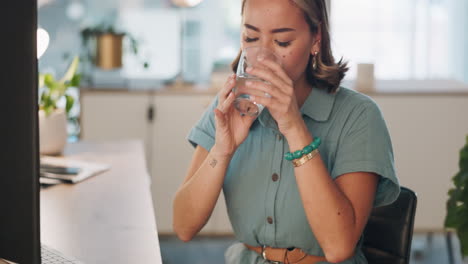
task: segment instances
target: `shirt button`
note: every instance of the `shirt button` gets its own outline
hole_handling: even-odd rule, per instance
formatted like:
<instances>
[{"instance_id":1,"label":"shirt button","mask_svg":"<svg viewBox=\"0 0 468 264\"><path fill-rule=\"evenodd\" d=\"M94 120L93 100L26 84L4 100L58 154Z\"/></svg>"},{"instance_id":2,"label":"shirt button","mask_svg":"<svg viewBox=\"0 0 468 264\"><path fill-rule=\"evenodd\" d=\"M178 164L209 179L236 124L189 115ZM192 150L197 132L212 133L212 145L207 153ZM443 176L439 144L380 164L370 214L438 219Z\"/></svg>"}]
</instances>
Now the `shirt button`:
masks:
<instances>
[{"instance_id":1,"label":"shirt button","mask_svg":"<svg viewBox=\"0 0 468 264\"><path fill-rule=\"evenodd\" d=\"M275 172L272 176L272 180L275 182L279 180L279 175L276 173Z\"/></svg>"},{"instance_id":2,"label":"shirt button","mask_svg":"<svg viewBox=\"0 0 468 264\"><path fill-rule=\"evenodd\" d=\"M273 221L272 217L268 217L267 220L268 223L271 224L273 223Z\"/></svg>"}]
</instances>

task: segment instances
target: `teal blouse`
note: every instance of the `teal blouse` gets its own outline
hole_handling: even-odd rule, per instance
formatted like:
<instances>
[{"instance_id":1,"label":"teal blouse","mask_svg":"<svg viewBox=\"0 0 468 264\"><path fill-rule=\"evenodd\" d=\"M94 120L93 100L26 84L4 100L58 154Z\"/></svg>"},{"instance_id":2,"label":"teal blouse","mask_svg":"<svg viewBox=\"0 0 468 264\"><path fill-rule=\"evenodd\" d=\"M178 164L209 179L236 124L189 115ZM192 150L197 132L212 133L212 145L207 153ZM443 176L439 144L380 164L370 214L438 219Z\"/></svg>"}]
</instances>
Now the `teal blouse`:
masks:
<instances>
[{"instance_id":1,"label":"teal blouse","mask_svg":"<svg viewBox=\"0 0 468 264\"><path fill-rule=\"evenodd\" d=\"M266 108L252 125L248 137L238 148L230 163L225 176L223 187L229 219L236 237L239 241L228 248L225 254L226 264L241 264L268 263L257 254L245 248L242 243L257 246L263 245L282 248L297 247L312 255L325 256L308 223L296 182L292 163L283 158L284 154L290 150L287 143L269 112ZM346 88L340 87L336 93L331 94L317 87L312 90L301 109L302 116L311 134L322 139L319 151L331 177L335 179L342 174L359 171L372 172L380 175L374 206L380 206L392 203L399 194L399 183L395 173L392 145L388 131L380 109L370 97ZM188 140L194 147L199 145L207 150L211 149L215 142L215 125L213 109L217 106L217 97L188 134ZM353 256L342 264L367 263L361 250L362 236Z\"/></svg>"}]
</instances>

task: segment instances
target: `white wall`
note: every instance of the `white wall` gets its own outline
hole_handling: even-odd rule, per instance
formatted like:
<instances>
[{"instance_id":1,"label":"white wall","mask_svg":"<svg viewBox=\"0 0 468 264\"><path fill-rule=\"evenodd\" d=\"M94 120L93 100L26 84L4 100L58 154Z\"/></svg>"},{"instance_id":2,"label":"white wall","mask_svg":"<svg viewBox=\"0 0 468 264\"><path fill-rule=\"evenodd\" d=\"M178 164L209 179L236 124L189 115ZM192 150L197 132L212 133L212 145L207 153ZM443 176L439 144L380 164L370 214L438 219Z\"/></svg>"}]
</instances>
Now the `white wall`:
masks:
<instances>
[{"instance_id":1,"label":"white wall","mask_svg":"<svg viewBox=\"0 0 468 264\"><path fill-rule=\"evenodd\" d=\"M414 190L418 195L418 201L415 226L416 230L442 230L446 211L445 206L448 190L452 185L451 179L458 171L459 151L465 143L465 139L468 134L468 93L456 95L417 95L389 94L372 96L381 108L387 123L392 139L394 149L396 168L401 184Z\"/></svg>"}]
</instances>

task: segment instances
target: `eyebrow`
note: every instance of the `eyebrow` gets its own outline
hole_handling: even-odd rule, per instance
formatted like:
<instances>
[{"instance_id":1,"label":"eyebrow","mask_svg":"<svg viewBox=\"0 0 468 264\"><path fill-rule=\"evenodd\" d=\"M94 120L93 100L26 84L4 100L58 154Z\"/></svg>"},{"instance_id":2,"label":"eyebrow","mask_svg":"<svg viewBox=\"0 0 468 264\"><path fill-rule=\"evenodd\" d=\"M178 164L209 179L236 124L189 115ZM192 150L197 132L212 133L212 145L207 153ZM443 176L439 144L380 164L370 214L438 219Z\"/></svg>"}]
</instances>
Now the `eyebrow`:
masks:
<instances>
[{"instance_id":1,"label":"eyebrow","mask_svg":"<svg viewBox=\"0 0 468 264\"><path fill-rule=\"evenodd\" d=\"M277 28L279 29L275 29L271 30L271 33L277 33L286 32L295 31L295 29L291 28ZM245 27L252 30L259 32L260 32L260 29L256 27L249 24L244 24Z\"/></svg>"}]
</instances>

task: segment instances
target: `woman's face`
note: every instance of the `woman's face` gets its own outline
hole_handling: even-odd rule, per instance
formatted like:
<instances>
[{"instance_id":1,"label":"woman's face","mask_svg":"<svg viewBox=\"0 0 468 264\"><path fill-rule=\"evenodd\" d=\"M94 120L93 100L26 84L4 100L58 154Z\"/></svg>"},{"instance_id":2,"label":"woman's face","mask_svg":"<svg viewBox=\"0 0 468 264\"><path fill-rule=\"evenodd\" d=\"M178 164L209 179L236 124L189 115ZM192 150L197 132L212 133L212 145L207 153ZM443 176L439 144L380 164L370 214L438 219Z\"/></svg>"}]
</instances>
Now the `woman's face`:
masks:
<instances>
[{"instance_id":1,"label":"woman's face","mask_svg":"<svg viewBox=\"0 0 468 264\"><path fill-rule=\"evenodd\" d=\"M272 51L280 57L283 69L295 83L303 77L311 54L318 50L313 47L315 42L311 32L309 26L305 20L302 11L287 0L247 0L244 7L243 13L241 37L241 49L252 46L261 46Z\"/></svg>"}]
</instances>

